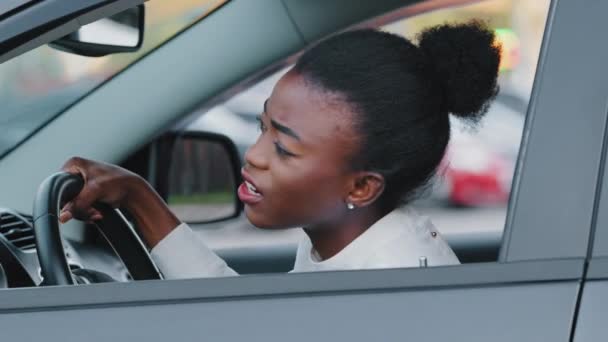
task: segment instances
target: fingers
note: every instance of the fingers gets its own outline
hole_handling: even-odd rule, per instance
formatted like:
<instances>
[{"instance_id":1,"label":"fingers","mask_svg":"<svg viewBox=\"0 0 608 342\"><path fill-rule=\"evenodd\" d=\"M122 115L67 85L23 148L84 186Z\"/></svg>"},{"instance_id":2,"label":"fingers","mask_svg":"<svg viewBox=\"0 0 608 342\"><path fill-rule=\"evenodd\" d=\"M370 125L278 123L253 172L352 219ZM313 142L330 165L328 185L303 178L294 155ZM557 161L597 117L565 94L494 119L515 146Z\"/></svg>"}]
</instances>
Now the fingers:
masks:
<instances>
[{"instance_id":1,"label":"fingers","mask_svg":"<svg viewBox=\"0 0 608 342\"><path fill-rule=\"evenodd\" d=\"M73 218L76 218L83 221L90 223L94 221L98 221L103 219L103 215L96 209L92 207L87 210L85 214L80 214L74 215L72 211L73 209L74 211L72 201L61 210L59 217L59 220L62 224L67 222Z\"/></svg>"},{"instance_id":2,"label":"fingers","mask_svg":"<svg viewBox=\"0 0 608 342\"><path fill-rule=\"evenodd\" d=\"M103 219L103 215L99 213L95 214L92 214L91 216L91 220L94 221L99 221Z\"/></svg>"},{"instance_id":3,"label":"fingers","mask_svg":"<svg viewBox=\"0 0 608 342\"><path fill-rule=\"evenodd\" d=\"M93 208L93 204L98 202L107 204L113 207L119 207L126 197L128 193L128 187L126 187L133 179L137 180L137 177L132 173L119 167L78 157L71 158L63 165L62 170L69 173L81 175L84 181L84 186L78 195L65 205L59 217L60 221L64 223L73 218L85 221L94 220L98 220L102 218L102 214Z\"/></svg>"},{"instance_id":4,"label":"fingers","mask_svg":"<svg viewBox=\"0 0 608 342\"><path fill-rule=\"evenodd\" d=\"M67 222L73 218L73 216L71 212L66 208L67 206L60 212L59 219L59 220L62 224Z\"/></svg>"},{"instance_id":5,"label":"fingers","mask_svg":"<svg viewBox=\"0 0 608 342\"><path fill-rule=\"evenodd\" d=\"M91 162L86 159L79 157L72 157L62 166L61 170L68 173L73 174L77 174L81 175L86 183L87 177L86 166Z\"/></svg>"},{"instance_id":6,"label":"fingers","mask_svg":"<svg viewBox=\"0 0 608 342\"><path fill-rule=\"evenodd\" d=\"M89 217L91 221L98 221L102 219L103 219L103 215L96 209L95 208L91 208L88 213Z\"/></svg>"},{"instance_id":7,"label":"fingers","mask_svg":"<svg viewBox=\"0 0 608 342\"><path fill-rule=\"evenodd\" d=\"M62 223L64 223L73 218L84 221L92 220L94 216L96 218L101 217L101 213L93 207L93 205L101 195L101 191L94 181L90 181L85 183L84 187L79 194L64 206L60 214L59 219Z\"/></svg>"}]
</instances>

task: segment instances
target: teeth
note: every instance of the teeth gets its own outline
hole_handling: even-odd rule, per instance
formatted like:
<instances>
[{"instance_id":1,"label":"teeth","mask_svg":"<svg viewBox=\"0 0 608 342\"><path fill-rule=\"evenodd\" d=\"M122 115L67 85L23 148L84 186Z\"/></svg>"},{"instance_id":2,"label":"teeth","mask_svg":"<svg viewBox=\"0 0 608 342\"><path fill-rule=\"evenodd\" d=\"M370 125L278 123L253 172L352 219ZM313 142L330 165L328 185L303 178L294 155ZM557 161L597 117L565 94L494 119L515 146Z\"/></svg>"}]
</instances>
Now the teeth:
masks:
<instances>
[{"instance_id":1,"label":"teeth","mask_svg":"<svg viewBox=\"0 0 608 342\"><path fill-rule=\"evenodd\" d=\"M245 181L245 183L249 191L254 194L259 195L259 193L258 193L256 188L250 183L247 181Z\"/></svg>"}]
</instances>

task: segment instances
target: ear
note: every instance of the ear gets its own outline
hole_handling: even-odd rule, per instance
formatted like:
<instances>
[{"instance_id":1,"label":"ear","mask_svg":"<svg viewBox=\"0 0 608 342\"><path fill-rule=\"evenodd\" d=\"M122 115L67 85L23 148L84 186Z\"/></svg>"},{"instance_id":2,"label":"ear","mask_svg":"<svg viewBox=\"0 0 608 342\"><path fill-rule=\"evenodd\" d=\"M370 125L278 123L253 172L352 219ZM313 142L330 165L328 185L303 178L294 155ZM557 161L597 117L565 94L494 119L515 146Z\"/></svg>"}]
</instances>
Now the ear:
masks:
<instances>
[{"instance_id":1,"label":"ear","mask_svg":"<svg viewBox=\"0 0 608 342\"><path fill-rule=\"evenodd\" d=\"M363 207L371 205L374 201L378 199L383 192L385 187L385 181L383 176L378 173L372 172L361 172L353 177L351 189L346 199L347 203L351 203L357 207Z\"/></svg>"}]
</instances>

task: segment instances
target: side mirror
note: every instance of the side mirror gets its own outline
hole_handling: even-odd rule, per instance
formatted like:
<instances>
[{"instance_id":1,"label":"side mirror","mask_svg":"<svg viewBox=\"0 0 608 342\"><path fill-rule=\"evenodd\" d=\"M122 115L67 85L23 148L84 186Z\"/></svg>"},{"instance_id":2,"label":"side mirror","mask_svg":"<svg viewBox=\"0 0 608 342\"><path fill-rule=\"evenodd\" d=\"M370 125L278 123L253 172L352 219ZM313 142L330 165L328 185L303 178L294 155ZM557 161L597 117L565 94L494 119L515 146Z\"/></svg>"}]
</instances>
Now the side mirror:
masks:
<instances>
[{"instance_id":1,"label":"side mirror","mask_svg":"<svg viewBox=\"0 0 608 342\"><path fill-rule=\"evenodd\" d=\"M140 5L109 17L101 19L83 26L76 31L64 37L54 41L49 44L53 48L64 51L90 57L99 57L111 54L137 51L142 46L145 26L145 12L144 5Z\"/></svg>"},{"instance_id":2,"label":"side mirror","mask_svg":"<svg viewBox=\"0 0 608 342\"><path fill-rule=\"evenodd\" d=\"M242 210L243 204L238 200L237 189L241 182L240 169L241 165L237 149L233 142L228 138L222 135L202 132L185 132L175 138L169 160L166 198L169 206L180 220L189 223L206 223L215 222L237 217Z\"/></svg>"}]
</instances>

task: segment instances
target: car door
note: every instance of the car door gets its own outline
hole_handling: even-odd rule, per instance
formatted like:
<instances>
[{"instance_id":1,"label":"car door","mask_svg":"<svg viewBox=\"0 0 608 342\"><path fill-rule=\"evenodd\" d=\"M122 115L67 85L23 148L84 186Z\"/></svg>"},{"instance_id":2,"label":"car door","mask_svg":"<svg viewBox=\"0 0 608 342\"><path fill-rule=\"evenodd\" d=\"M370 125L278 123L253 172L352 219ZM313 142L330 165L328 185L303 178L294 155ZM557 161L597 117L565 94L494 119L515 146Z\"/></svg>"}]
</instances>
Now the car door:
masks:
<instances>
[{"instance_id":1,"label":"car door","mask_svg":"<svg viewBox=\"0 0 608 342\"><path fill-rule=\"evenodd\" d=\"M597 209L597 218L593 225L594 230L593 241L589 251L590 259L585 274L585 278L584 285L581 290L579 296L578 308L579 312L574 330L574 342L595 341L605 339L608 334L608 329L605 323L605 318L608 313L608 226L606 221L608 212L606 207L607 185L604 168L602 172L601 191L598 195L600 198Z\"/></svg>"},{"instance_id":2,"label":"car door","mask_svg":"<svg viewBox=\"0 0 608 342\"><path fill-rule=\"evenodd\" d=\"M603 165L598 183L598 190L597 195L599 200L595 209L597 213L592 228L591 242L588 253L589 261L586 269L584 285L580 291L578 304L579 308L578 317L574 330L574 341L579 342L604 340L608 334L608 328L605 323L605 318L608 314L608 191L608 179L606 175L607 170L605 165L606 141L604 141L603 151L604 155Z\"/></svg>"},{"instance_id":3,"label":"car door","mask_svg":"<svg viewBox=\"0 0 608 342\"><path fill-rule=\"evenodd\" d=\"M367 341L371 340L394 341L410 340L433 341L568 341L571 337L596 207L596 191L601 172L602 148L605 135L607 90L606 73L600 67L608 56L608 50L599 44L608 26L602 15L608 10L608 3L590 2L585 6L564 0L553 1L549 12L543 46L528 112L499 260L491 263L477 263L446 267L288 274L254 275L216 279L197 279L101 284L82 286L0 290L0 334L17 339L83 340L138 339L150 341L183 340L230 340L307 341L314 340ZM282 7L303 38L311 37L323 26L309 18L323 18L335 6L352 11L352 3L344 1L327 2L265 1ZM247 18L252 12L252 2L233 1L215 14L215 18ZM256 23L242 19L242 31ZM105 91L113 92L111 83ZM388 6L398 1L385 1Z\"/></svg>"}]
</instances>

